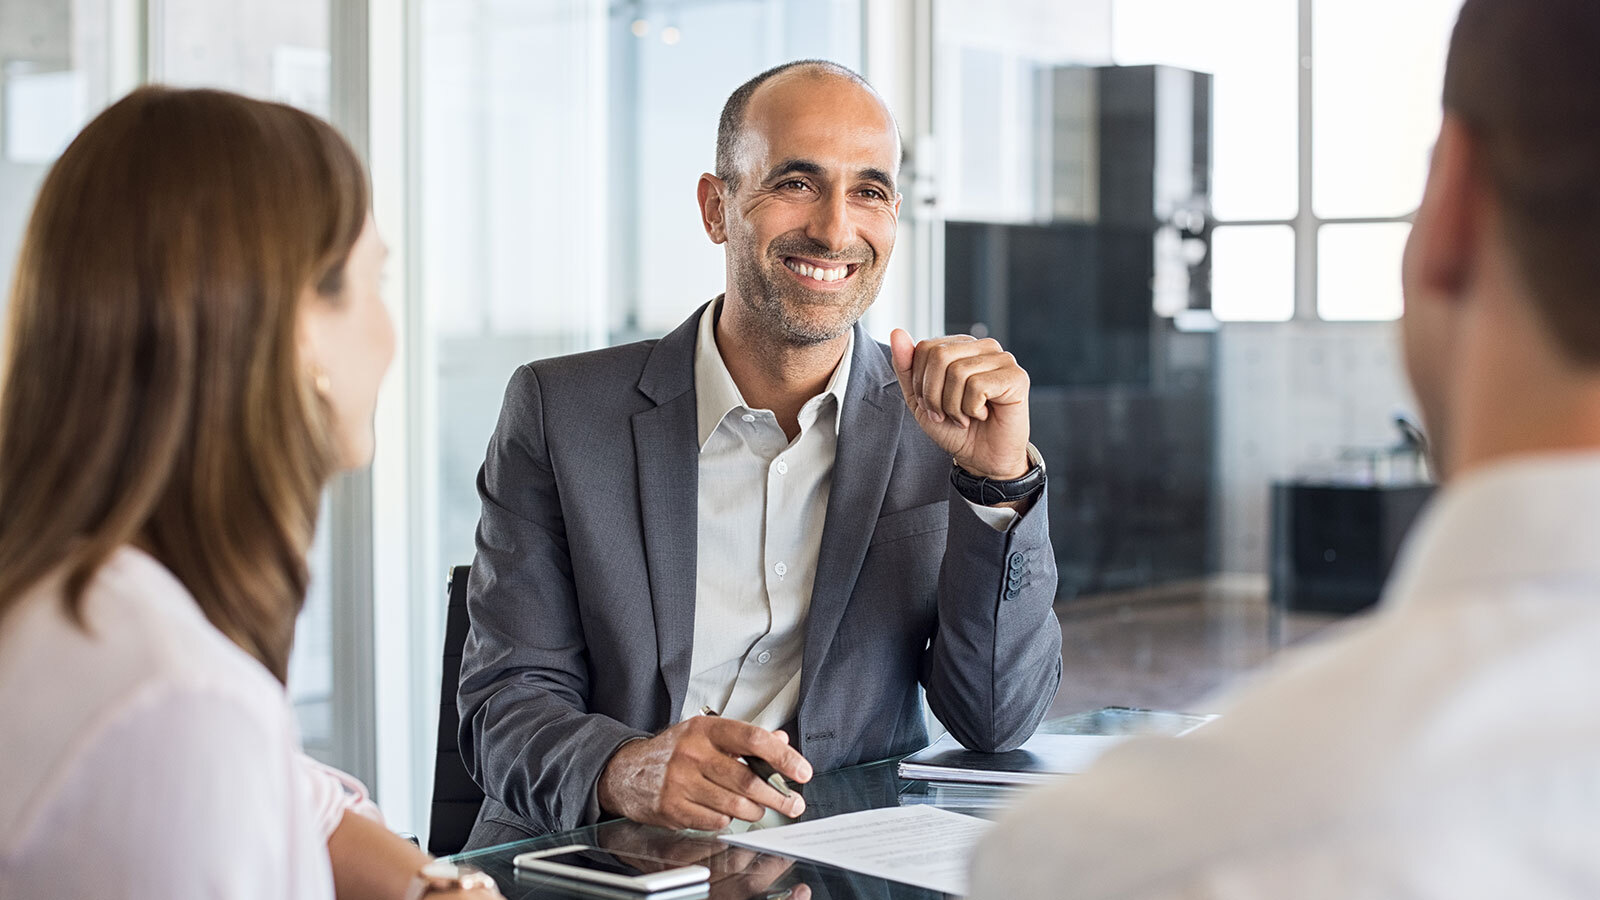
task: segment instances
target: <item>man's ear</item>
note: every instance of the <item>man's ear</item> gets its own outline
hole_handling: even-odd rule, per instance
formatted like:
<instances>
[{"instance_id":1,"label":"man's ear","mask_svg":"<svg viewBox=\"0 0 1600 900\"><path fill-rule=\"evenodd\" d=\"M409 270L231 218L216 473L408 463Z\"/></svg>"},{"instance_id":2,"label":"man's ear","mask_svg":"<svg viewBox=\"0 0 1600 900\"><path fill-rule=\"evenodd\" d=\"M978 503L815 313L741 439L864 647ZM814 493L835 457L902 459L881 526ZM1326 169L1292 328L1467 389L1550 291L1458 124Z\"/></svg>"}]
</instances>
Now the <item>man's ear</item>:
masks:
<instances>
[{"instance_id":1,"label":"man's ear","mask_svg":"<svg viewBox=\"0 0 1600 900\"><path fill-rule=\"evenodd\" d=\"M724 199L727 188L726 184L716 176L706 172L700 177L697 188L697 198L701 213L704 230L715 244L725 243L727 239Z\"/></svg>"},{"instance_id":2,"label":"man's ear","mask_svg":"<svg viewBox=\"0 0 1600 900\"><path fill-rule=\"evenodd\" d=\"M1417 290L1427 295L1452 298L1460 294L1471 277L1471 271L1479 252L1478 242L1484 235L1487 192L1473 134L1459 118L1447 113L1434 152L1424 196L1416 215L1408 251L1411 281Z\"/></svg>"}]
</instances>

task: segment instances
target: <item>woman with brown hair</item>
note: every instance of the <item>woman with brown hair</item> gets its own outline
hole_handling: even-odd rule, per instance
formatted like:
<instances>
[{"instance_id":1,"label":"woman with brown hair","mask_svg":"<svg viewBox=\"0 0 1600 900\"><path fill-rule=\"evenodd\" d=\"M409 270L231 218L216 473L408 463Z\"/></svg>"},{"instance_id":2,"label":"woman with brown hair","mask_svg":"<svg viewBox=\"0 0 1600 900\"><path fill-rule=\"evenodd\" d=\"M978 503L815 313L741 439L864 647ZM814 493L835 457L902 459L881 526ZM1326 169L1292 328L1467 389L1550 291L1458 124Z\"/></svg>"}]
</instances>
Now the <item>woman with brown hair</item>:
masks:
<instances>
[{"instance_id":1,"label":"woman with brown hair","mask_svg":"<svg viewBox=\"0 0 1600 900\"><path fill-rule=\"evenodd\" d=\"M385 250L370 221L366 175L352 150L329 125L292 108L218 92L144 88L109 108L86 127L48 174L26 233L11 295L0 399L0 829L0 896L29 897L255 898L499 896L481 875L456 878L382 826L359 784L303 756L284 684L321 490L333 473L369 462L377 388L394 352L394 334L377 288Z\"/></svg>"}]
</instances>

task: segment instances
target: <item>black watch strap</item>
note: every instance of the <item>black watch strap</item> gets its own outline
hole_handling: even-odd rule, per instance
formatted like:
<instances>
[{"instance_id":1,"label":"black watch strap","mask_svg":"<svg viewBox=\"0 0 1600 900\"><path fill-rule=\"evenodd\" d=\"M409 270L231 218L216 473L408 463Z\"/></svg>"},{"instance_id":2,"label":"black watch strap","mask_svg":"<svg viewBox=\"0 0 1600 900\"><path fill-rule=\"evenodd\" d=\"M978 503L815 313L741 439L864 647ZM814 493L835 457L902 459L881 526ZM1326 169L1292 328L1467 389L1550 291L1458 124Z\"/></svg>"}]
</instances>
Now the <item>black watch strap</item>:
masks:
<instances>
[{"instance_id":1,"label":"black watch strap","mask_svg":"<svg viewBox=\"0 0 1600 900\"><path fill-rule=\"evenodd\" d=\"M1001 503L1025 500L1037 494L1046 484L1045 467L1035 451L1030 445L1029 456L1032 467L1021 477L1008 480L998 480L976 476L956 464L952 464L951 483L962 497L978 505L991 506Z\"/></svg>"}]
</instances>

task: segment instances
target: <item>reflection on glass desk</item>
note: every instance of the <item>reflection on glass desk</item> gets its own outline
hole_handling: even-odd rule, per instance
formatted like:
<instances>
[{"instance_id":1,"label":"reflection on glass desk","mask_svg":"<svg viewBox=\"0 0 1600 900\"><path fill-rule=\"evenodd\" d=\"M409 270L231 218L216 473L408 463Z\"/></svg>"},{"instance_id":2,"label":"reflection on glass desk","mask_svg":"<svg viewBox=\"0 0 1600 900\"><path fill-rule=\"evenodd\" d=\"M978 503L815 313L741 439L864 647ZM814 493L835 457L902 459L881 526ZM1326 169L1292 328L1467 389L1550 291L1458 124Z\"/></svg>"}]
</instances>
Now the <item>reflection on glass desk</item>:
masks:
<instances>
[{"instance_id":1,"label":"reflection on glass desk","mask_svg":"<svg viewBox=\"0 0 1600 900\"><path fill-rule=\"evenodd\" d=\"M934 900L943 894L848 871L732 847L705 832L673 831L617 819L592 826L459 855L452 859L477 865L493 876L508 899L577 900L594 896L573 889L568 882L516 870L511 861L518 853L576 843L597 846L646 871L695 863L711 869L710 897L714 900L848 900L853 897L880 900ZM906 781L896 775L897 757L817 775L809 784L795 786L806 798L807 808L800 821L895 805L928 804L970 815L993 817L1025 790L1015 787ZM1204 717L1175 713L1110 707L1045 722L1039 731L1060 734L1175 734L1200 722ZM755 827L791 821L772 814Z\"/></svg>"}]
</instances>

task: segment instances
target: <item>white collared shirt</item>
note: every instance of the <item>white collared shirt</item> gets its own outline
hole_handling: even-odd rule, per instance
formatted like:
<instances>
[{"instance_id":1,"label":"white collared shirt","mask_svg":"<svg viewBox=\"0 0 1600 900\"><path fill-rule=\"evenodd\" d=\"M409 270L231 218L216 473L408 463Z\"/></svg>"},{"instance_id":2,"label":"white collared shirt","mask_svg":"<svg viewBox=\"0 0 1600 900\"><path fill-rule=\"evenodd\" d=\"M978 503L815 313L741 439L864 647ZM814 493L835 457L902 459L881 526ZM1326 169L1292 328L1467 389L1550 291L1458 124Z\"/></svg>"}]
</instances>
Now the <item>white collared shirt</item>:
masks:
<instances>
[{"instance_id":1,"label":"white collared shirt","mask_svg":"<svg viewBox=\"0 0 1600 900\"><path fill-rule=\"evenodd\" d=\"M1409 541L1380 611L1333 640L1286 655L1223 709L1223 718L1182 739L1140 739L1111 752L1087 774L1040 790L1011 812L986 839L975 858L973 898L1471 898L1600 896L1600 513L1600 453L1525 458L1468 475L1441 494Z\"/></svg>"},{"instance_id":2,"label":"white collared shirt","mask_svg":"<svg viewBox=\"0 0 1600 900\"><path fill-rule=\"evenodd\" d=\"M348 810L378 817L357 781L306 758L283 686L263 666L211 625L179 581L152 557L123 547L96 573L83 594L84 628L72 621L62 604L63 578L56 574L30 589L0 624L0 897L113 897L170 900L313 900L334 895L327 841Z\"/></svg>"},{"instance_id":3,"label":"white collared shirt","mask_svg":"<svg viewBox=\"0 0 1600 900\"><path fill-rule=\"evenodd\" d=\"M721 300L709 305L701 317L694 360L699 444L695 631L689 684L681 716L686 719L707 705L725 715L772 729L786 723L796 712L804 635L830 490L841 411L850 374L855 337L852 329L843 355L824 391L806 402L799 413L800 434L790 442L772 411L747 406L717 347L714 328Z\"/></svg>"}]
</instances>

